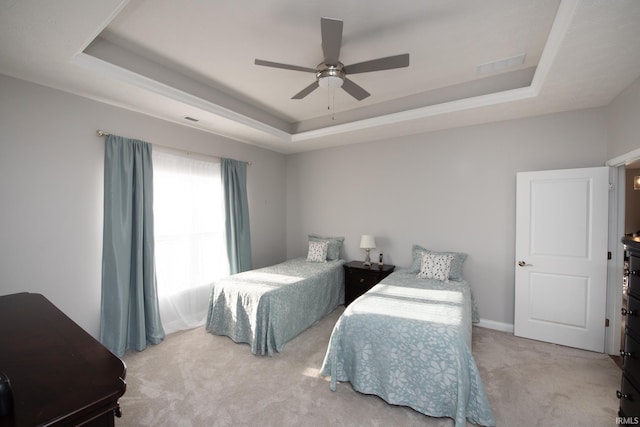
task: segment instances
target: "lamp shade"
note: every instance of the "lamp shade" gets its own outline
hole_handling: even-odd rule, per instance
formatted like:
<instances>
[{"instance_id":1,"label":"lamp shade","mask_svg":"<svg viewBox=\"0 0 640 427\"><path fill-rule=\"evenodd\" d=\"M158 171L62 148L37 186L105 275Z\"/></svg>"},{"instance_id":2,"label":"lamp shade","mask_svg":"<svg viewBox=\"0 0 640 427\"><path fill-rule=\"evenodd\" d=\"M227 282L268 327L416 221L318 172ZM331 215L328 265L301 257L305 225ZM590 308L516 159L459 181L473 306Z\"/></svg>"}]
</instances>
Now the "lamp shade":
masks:
<instances>
[{"instance_id":1,"label":"lamp shade","mask_svg":"<svg viewBox=\"0 0 640 427\"><path fill-rule=\"evenodd\" d=\"M360 243L360 248L365 249L371 249L376 248L376 245L374 236L368 235L362 235Z\"/></svg>"}]
</instances>

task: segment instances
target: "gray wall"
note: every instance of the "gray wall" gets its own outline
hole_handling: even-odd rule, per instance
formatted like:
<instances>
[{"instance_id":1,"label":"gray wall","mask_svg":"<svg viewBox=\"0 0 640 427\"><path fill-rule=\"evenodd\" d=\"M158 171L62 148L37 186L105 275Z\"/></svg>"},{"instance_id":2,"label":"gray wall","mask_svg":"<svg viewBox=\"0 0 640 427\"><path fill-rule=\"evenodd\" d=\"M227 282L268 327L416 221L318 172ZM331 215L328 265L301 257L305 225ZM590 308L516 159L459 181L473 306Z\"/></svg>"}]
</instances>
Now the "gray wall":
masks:
<instances>
[{"instance_id":1,"label":"gray wall","mask_svg":"<svg viewBox=\"0 0 640 427\"><path fill-rule=\"evenodd\" d=\"M97 128L159 144L206 154L254 161L248 170L254 267L269 265L306 252L306 234L345 235L344 259L363 259L363 253L358 247L360 234L375 234L379 248L372 253L384 252L386 261L403 267L410 263L410 246L415 243L435 249L468 252L464 273L472 283L483 319L506 324L513 323L515 175L518 171L600 166L608 159L640 148L640 80L635 82L606 108L572 112L429 133L421 135L286 156L12 78L0 76L0 295L22 291L41 292L95 337L99 329L100 285L102 230L103 141L94 135Z\"/></svg>"},{"instance_id":2,"label":"gray wall","mask_svg":"<svg viewBox=\"0 0 640 427\"><path fill-rule=\"evenodd\" d=\"M610 137L610 143L608 149L608 160L623 155L640 148L640 77L615 98L607 108L607 118Z\"/></svg>"},{"instance_id":3,"label":"gray wall","mask_svg":"<svg viewBox=\"0 0 640 427\"><path fill-rule=\"evenodd\" d=\"M42 293L92 335L97 336L99 329L103 199L103 139L96 136L97 129L158 144L216 156L253 161L248 170L248 187L252 234L252 247L254 266L259 267L282 261L285 256L285 156L280 154L206 133L19 80L0 75L0 295L25 291Z\"/></svg>"},{"instance_id":4,"label":"gray wall","mask_svg":"<svg viewBox=\"0 0 640 427\"><path fill-rule=\"evenodd\" d=\"M461 128L365 144L353 145L287 156L287 257L305 254L307 233L346 236L343 257L349 260L363 259L364 255L358 246L360 234L373 234L378 244L371 257L382 251L387 262L404 267L410 265L410 250L413 243L437 250L463 251L469 255L464 265L464 274L473 287L481 318L507 325L513 324L515 221L515 181L517 171L527 171L602 166L607 159L607 140L606 116L603 109L591 109Z\"/></svg>"}]
</instances>

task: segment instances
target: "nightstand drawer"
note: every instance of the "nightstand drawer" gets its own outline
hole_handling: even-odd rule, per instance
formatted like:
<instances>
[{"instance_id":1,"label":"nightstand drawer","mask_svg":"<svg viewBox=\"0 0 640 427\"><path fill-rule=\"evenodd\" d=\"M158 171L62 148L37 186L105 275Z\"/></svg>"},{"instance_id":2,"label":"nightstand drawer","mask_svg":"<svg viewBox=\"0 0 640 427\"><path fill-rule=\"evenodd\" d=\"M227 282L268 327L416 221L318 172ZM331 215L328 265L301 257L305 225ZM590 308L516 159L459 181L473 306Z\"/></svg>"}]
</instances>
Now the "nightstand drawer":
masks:
<instances>
[{"instance_id":1,"label":"nightstand drawer","mask_svg":"<svg viewBox=\"0 0 640 427\"><path fill-rule=\"evenodd\" d=\"M345 272L345 282L350 286L362 287L369 289L379 282L378 275L359 272L356 272L350 269Z\"/></svg>"},{"instance_id":2,"label":"nightstand drawer","mask_svg":"<svg viewBox=\"0 0 640 427\"><path fill-rule=\"evenodd\" d=\"M345 278L345 306L349 305L351 302L366 292L390 274L392 273L395 267L394 265L387 265L379 266L375 264L371 266L364 266L363 262L355 261L344 264Z\"/></svg>"}]
</instances>

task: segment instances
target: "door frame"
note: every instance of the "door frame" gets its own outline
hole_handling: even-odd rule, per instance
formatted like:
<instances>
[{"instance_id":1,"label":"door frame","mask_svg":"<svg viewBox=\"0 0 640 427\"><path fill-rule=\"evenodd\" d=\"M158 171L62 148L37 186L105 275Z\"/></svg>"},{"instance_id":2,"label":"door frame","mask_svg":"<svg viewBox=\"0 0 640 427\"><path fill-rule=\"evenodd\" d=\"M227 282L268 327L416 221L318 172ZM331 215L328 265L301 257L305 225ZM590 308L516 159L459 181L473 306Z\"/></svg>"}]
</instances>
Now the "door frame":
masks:
<instances>
[{"instance_id":1,"label":"door frame","mask_svg":"<svg viewBox=\"0 0 640 427\"><path fill-rule=\"evenodd\" d=\"M625 231L625 219L626 165L640 159L640 148L609 160L604 164L611 167L610 171L609 224L609 249L612 258L608 261L607 282L607 306L606 315L609 320L609 326L605 331L605 351L612 355L618 355L622 346L621 337L621 310L622 306L624 251L620 241Z\"/></svg>"}]
</instances>

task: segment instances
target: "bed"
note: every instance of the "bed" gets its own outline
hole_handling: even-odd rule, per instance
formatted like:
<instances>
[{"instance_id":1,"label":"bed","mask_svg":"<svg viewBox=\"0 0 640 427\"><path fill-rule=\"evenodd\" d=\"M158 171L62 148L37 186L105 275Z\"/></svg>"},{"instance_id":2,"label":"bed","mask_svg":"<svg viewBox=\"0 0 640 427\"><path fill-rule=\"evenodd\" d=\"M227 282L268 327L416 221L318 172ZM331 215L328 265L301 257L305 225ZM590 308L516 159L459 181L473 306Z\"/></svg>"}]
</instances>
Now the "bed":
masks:
<instances>
[{"instance_id":1,"label":"bed","mask_svg":"<svg viewBox=\"0 0 640 427\"><path fill-rule=\"evenodd\" d=\"M427 277L418 278L414 268L394 272L348 306L334 327L321 370L321 376L330 376L330 389L335 391L338 381L349 382L356 391L379 396L391 404L408 406L429 416L454 418L456 427L465 427L467 421L484 426L494 426L495 422L471 349L472 320L478 320L469 284L460 277L455 280Z\"/></svg>"},{"instance_id":2,"label":"bed","mask_svg":"<svg viewBox=\"0 0 640 427\"><path fill-rule=\"evenodd\" d=\"M317 241L310 239L308 257L295 258L276 265L249 271L229 276L214 283L211 289L206 325L206 330L212 334L229 336L234 342L250 344L252 353L258 355L272 355L276 352L281 352L287 342L334 310L339 305L344 303L344 260L338 258L339 245L331 252L331 240L317 240L328 242L323 253L317 254L311 251Z\"/></svg>"}]
</instances>

